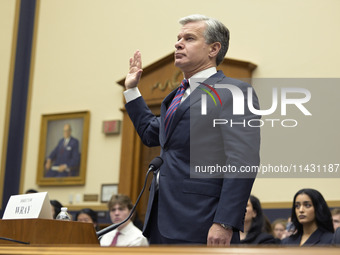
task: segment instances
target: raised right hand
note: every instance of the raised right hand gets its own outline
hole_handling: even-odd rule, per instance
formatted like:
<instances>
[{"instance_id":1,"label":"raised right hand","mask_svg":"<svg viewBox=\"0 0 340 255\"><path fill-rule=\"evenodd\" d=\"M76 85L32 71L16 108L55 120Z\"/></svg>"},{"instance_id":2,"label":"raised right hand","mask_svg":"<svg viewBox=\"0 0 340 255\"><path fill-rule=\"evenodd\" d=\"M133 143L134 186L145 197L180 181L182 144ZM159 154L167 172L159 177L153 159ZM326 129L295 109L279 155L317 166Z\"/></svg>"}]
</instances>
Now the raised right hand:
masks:
<instances>
[{"instance_id":1,"label":"raised right hand","mask_svg":"<svg viewBox=\"0 0 340 255\"><path fill-rule=\"evenodd\" d=\"M142 72L143 72L142 67L141 54L139 50L137 50L134 54L134 56L130 58L130 68L125 80L125 87L126 89L130 89L136 87L137 87L138 84L140 80Z\"/></svg>"}]
</instances>

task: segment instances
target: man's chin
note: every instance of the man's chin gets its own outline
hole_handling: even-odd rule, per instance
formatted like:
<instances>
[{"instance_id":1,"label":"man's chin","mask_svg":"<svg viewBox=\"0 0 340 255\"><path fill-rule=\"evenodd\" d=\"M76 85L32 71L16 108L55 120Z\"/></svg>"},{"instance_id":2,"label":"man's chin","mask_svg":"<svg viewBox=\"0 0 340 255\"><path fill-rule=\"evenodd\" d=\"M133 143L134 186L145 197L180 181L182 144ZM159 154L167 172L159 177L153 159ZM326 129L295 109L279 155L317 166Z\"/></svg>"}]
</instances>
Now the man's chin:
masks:
<instances>
[{"instance_id":1,"label":"man's chin","mask_svg":"<svg viewBox=\"0 0 340 255\"><path fill-rule=\"evenodd\" d=\"M174 65L180 69L183 70L184 66L185 68L185 63L180 59L175 60L177 59L175 59Z\"/></svg>"}]
</instances>

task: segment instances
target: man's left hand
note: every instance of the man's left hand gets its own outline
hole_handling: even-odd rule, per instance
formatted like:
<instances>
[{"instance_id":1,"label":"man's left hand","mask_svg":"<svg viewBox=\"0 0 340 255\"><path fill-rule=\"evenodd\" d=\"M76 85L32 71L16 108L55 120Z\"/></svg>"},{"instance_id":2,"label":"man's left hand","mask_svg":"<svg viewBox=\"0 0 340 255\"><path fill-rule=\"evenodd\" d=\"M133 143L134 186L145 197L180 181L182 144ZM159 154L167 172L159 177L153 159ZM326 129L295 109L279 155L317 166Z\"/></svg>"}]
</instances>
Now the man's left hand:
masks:
<instances>
[{"instance_id":1,"label":"man's left hand","mask_svg":"<svg viewBox=\"0 0 340 255\"><path fill-rule=\"evenodd\" d=\"M58 169L59 172L63 172L67 169L67 165L65 164L61 165L59 165L59 171Z\"/></svg>"},{"instance_id":2,"label":"man's left hand","mask_svg":"<svg viewBox=\"0 0 340 255\"><path fill-rule=\"evenodd\" d=\"M233 234L233 231L230 229L225 229L220 225L216 223L214 223L209 230L207 240L207 245L210 246L230 246L230 242Z\"/></svg>"}]
</instances>

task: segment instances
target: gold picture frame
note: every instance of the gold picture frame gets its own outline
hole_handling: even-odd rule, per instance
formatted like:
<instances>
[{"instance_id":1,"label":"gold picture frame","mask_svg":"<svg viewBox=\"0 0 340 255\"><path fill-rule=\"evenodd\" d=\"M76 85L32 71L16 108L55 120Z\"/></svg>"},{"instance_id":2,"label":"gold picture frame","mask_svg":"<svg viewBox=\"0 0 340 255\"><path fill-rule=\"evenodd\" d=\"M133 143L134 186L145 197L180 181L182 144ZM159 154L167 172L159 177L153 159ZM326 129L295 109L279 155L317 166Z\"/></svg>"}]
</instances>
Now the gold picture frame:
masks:
<instances>
[{"instance_id":1,"label":"gold picture frame","mask_svg":"<svg viewBox=\"0 0 340 255\"><path fill-rule=\"evenodd\" d=\"M41 127L39 149L37 174L36 183L40 186L53 186L76 185L85 185L87 157L88 145L89 127L90 115L89 111L85 111L81 112L50 114L42 115L41 122Z\"/></svg>"}]
</instances>

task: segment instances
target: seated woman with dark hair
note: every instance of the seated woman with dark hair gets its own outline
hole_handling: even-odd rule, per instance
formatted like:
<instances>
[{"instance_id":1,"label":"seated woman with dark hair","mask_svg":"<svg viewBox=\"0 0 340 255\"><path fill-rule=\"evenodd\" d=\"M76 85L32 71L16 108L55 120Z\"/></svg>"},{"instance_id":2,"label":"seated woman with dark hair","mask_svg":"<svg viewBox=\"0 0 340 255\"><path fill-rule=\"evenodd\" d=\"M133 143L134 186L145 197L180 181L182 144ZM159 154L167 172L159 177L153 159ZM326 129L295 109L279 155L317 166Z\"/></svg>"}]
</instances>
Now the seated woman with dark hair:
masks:
<instances>
[{"instance_id":1,"label":"seated woman with dark hair","mask_svg":"<svg viewBox=\"0 0 340 255\"><path fill-rule=\"evenodd\" d=\"M282 244L305 246L322 245L331 244L333 236L333 226L331 213L321 193L313 189L302 189L296 193L293 200L291 221L296 226L296 233L282 240Z\"/></svg>"},{"instance_id":2,"label":"seated woman with dark hair","mask_svg":"<svg viewBox=\"0 0 340 255\"><path fill-rule=\"evenodd\" d=\"M56 219L57 215L61 212L61 208L63 207L61 203L57 200L50 200L51 207L53 219Z\"/></svg>"},{"instance_id":3,"label":"seated woman with dark hair","mask_svg":"<svg viewBox=\"0 0 340 255\"><path fill-rule=\"evenodd\" d=\"M247 204L244 225L244 232L240 232L240 240L241 238L240 244L276 244L280 242L277 240L270 234L265 232L265 220L259 199L252 195L251 195L249 199Z\"/></svg>"},{"instance_id":4,"label":"seated woman with dark hair","mask_svg":"<svg viewBox=\"0 0 340 255\"><path fill-rule=\"evenodd\" d=\"M91 223L93 224L96 231L99 230L98 221L98 219L97 212L96 212L89 208L85 208L77 212L75 219L76 217L76 221L83 222Z\"/></svg>"}]
</instances>

